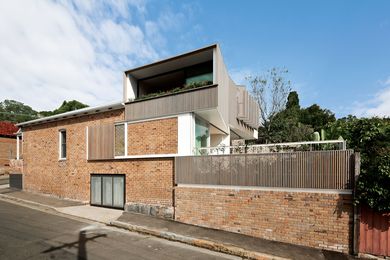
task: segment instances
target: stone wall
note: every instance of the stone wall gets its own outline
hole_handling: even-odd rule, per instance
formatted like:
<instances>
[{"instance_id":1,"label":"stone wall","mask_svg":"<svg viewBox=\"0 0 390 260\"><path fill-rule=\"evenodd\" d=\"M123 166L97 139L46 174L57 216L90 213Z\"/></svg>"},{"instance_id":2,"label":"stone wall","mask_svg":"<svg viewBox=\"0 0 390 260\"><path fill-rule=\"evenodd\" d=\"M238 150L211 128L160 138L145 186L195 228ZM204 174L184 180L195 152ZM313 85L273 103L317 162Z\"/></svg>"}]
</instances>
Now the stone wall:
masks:
<instances>
[{"instance_id":1,"label":"stone wall","mask_svg":"<svg viewBox=\"0 0 390 260\"><path fill-rule=\"evenodd\" d=\"M350 249L352 238L353 211L352 200L352 195L348 194L309 192L272 191L256 189L225 189L197 187L179 187L175 187L175 220L189 224L224 230L272 240L347 253Z\"/></svg>"}]
</instances>

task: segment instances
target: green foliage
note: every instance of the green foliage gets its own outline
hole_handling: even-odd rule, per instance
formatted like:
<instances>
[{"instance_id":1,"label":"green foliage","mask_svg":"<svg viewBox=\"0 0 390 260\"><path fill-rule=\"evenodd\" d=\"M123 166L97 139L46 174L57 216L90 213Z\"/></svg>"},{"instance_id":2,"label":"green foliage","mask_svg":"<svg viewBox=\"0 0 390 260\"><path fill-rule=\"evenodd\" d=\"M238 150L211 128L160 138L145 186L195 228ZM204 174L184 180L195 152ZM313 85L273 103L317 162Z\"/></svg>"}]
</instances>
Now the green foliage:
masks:
<instances>
[{"instance_id":1,"label":"green foliage","mask_svg":"<svg viewBox=\"0 0 390 260\"><path fill-rule=\"evenodd\" d=\"M286 105L286 108L273 116L269 120L264 122L263 125L259 129L259 143L271 143L292 142L309 141L313 139L313 128L311 125L305 124L300 121L302 108L300 107L298 93L293 91L288 94Z\"/></svg>"},{"instance_id":2,"label":"green foliage","mask_svg":"<svg viewBox=\"0 0 390 260\"><path fill-rule=\"evenodd\" d=\"M49 116L63 113L88 107L88 105L82 103L76 100L71 100L73 101L63 101L62 105L58 108L52 111L43 111L39 112L39 114L46 117L47 116Z\"/></svg>"},{"instance_id":3,"label":"green foliage","mask_svg":"<svg viewBox=\"0 0 390 260\"><path fill-rule=\"evenodd\" d=\"M35 119L38 118L38 113L29 106L26 105L20 102L13 100L5 100L1 102L0 103L0 121L9 121L15 123L17 123Z\"/></svg>"},{"instance_id":4,"label":"green foliage","mask_svg":"<svg viewBox=\"0 0 390 260\"><path fill-rule=\"evenodd\" d=\"M357 203L366 203L371 207L380 211L390 211L390 118L357 118L353 116L340 119L328 125L327 130L329 136L335 139L341 136L347 141L348 148L353 149L361 154L361 173L357 185Z\"/></svg>"},{"instance_id":5,"label":"green foliage","mask_svg":"<svg viewBox=\"0 0 390 260\"><path fill-rule=\"evenodd\" d=\"M38 112L34 110L29 106L17 101L13 100L5 100L2 102L0 102L0 121L10 121L14 123L19 123L27 121L36 119L40 117L44 117L58 114L83 108L88 107L88 106L78 101L74 100L67 102L65 100L59 108L52 111L44 111Z\"/></svg>"},{"instance_id":6,"label":"green foliage","mask_svg":"<svg viewBox=\"0 0 390 260\"><path fill-rule=\"evenodd\" d=\"M183 91L192 89L209 85L211 85L214 83L211 81L198 81L196 82L190 82L192 83L185 84L181 87L179 87L166 91L161 91L152 93L138 97L134 100L142 100L160 96L165 95L177 93Z\"/></svg>"},{"instance_id":7,"label":"green foliage","mask_svg":"<svg viewBox=\"0 0 390 260\"><path fill-rule=\"evenodd\" d=\"M295 91L291 91L288 96L287 98L286 109L289 110L295 109L299 110L300 108L298 93Z\"/></svg>"},{"instance_id":8,"label":"green foliage","mask_svg":"<svg viewBox=\"0 0 390 260\"><path fill-rule=\"evenodd\" d=\"M310 106L301 110L300 115L300 122L304 124L311 125L314 129L316 131L321 131L328 123L333 122L336 120L334 113L327 109L321 109L321 107L316 104L314 104Z\"/></svg>"}]
</instances>

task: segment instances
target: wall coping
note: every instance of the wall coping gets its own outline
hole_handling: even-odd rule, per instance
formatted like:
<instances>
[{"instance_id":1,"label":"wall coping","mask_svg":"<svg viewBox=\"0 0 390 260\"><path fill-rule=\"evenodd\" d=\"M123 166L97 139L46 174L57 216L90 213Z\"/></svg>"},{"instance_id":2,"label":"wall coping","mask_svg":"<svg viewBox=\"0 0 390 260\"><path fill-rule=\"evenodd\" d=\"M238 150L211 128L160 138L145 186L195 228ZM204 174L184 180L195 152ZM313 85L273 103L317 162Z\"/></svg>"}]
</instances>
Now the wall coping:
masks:
<instances>
[{"instance_id":1,"label":"wall coping","mask_svg":"<svg viewBox=\"0 0 390 260\"><path fill-rule=\"evenodd\" d=\"M271 187L267 187L245 186L237 186L217 185L213 185L193 184L178 184L177 187L192 188L212 189L216 189L237 190L235 191L244 190L256 190L263 191L286 192L295 192L314 193L337 194L352 194L352 190L327 189L323 189L301 188L293 188Z\"/></svg>"}]
</instances>

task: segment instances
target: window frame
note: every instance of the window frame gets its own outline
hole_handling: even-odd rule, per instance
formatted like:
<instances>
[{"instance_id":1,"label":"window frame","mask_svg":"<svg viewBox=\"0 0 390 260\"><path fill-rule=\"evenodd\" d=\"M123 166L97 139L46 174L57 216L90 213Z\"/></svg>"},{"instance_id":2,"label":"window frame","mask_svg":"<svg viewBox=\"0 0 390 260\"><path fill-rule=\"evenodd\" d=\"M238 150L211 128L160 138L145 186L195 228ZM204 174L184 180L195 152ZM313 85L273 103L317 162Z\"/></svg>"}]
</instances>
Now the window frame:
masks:
<instances>
[{"instance_id":1,"label":"window frame","mask_svg":"<svg viewBox=\"0 0 390 260\"><path fill-rule=\"evenodd\" d=\"M61 129L57 132L59 132L59 161L66 160L67 158L67 133L66 129ZM63 156L63 152L62 148L64 144L65 146L65 156ZM64 137L65 142L63 144L63 137L62 139L63 133L65 133L65 139Z\"/></svg>"},{"instance_id":2,"label":"window frame","mask_svg":"<svg viewBox=\"0 0 390 260\"><path fill-rule=\"evenodd\" d=\"M127 157L128 153L128 123L126 122L121 122L119 123L115 123L114 126L114 159L117 158L123 158ZM115 150L116 146L115 148L116 139L115 141L116 133L115 135L116 126L118 126L119 125L124 125L124 154L122 155L116 155Z\"/></svg>"}]
</instances>

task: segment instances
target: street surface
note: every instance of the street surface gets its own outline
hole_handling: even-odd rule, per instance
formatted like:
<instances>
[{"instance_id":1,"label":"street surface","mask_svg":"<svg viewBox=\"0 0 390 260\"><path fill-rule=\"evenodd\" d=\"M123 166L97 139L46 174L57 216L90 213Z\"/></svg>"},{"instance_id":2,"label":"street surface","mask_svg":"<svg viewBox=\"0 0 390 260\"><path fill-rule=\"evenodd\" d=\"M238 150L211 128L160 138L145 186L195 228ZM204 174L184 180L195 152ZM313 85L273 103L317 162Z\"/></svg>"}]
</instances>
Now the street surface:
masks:
<instances>
[{"instance_id":1,"label":"street surface","mask_svg":"<svg viewBox=\"0 0 390 260\"><path fill-rule=\"evenodd\" d=\"M239 259L235 257L199 248L149 236L109 227L97 223L77 220L58 215L52 214L6 202L0 200L0 259L116 259L233 259Z\"/></svg>"}]
</instances>

